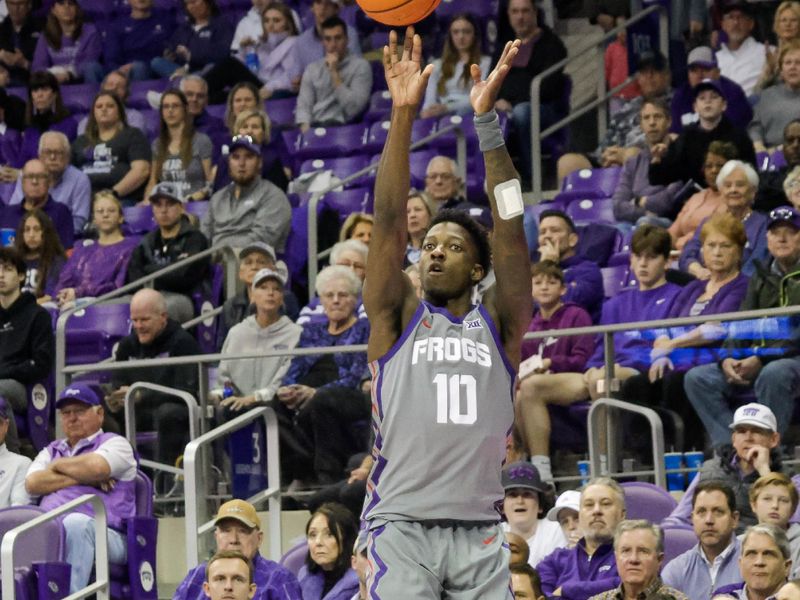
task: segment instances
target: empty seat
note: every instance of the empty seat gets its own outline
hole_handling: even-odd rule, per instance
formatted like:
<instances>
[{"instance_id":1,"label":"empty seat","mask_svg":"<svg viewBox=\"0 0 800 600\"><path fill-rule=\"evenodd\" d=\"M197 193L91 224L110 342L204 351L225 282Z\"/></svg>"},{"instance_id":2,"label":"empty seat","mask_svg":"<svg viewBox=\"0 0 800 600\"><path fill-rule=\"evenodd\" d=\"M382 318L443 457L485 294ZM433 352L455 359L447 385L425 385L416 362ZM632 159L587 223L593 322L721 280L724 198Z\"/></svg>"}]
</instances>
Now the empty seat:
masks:
<instances>
[{"instance_id":1,"label":"empty seat","mask_svg":"<svg viewBox=\"0 0 800 600\"><path fill-rule=\"evenodd\" d=\"M157 225L153 219L152 205L147 205L124 207L123 212L124 221L122 229L127 233L143 235L154 229Z\"/></svg>"},{"instance_id":2,"label":"empty seat","mask_svg":"<svg viewBox=\"0 0 800 600\"><path fill-rule=\"evenodd\" d=\"M621 167L612 167L610 168L586 169L581 169L574 171L566 176L562 184L562 192L581 192L585 197L608 198L612 197L618 184L621 174Z\"/></svg>"},{"instance_id":3,"label":"empty seat","mask_svg":"<svg viewBox=\"0 0 800 600\"><path fill-rule=\"evenodd\" d=\"M354 154L360 151L367 138L367 126L362 124L328 127L312 127L301 136L296 144L295 154L297 159L302 160L313 158L341 157Z\"/></svg>"},{"instance_id":4,"label":"empty seat","mask_svg":"<svg viewBox=\"0 0 800 600\"><path fill-rule=\"evenodd\" d=\"M147 100L147 92L151 91L162 92L175 84L168 79L163 79L131 81L130 86L130 93L126 105L140 110L152 108Z\"/></svg>"},{"instance_id":5,"label":"empty seat","mask_svg":"<svg viewBox=\"0 0 800 600\"><path fill-rule=\"evenodd\" d=\"M613 224L616 222L613 210L613 202L611 198L584 198L574 200L567 205L566 213L577 223L602 223Z\"/></svg>"},{"instance_id":6,"label":"empty seat","mask_svg":"<svg viewBox=\"0 0 800 600\"><path fill-rule=\"evenodd\" d=\"M601 272L603 280L604 295L607 299L615 296L621 291L631 286L631 278L628 264L622 264L620 265L610 266L601 268Z\"/></svg>"},{"instance_id":7,"label":"empty seat","mask_svg":"<svg viewBox=\"0 0 800 600\"><path fill-rule=\"evenodd\" d=\"M265 104L265 110L269 117L274 127L282 128L287 127L294 126L295 121L296 97L282 99L268 100Z\"/></svg>"},{"instance_id":8,"label":"empty seat","mask_svg":"<svg viewBox=\"0 0 800 600\"><path fill-rule=\"evenodd\" d=\"M85 83L81 84L61 85L61 94L64 105L73 112L90 112L94 97L99 89L98 84L90 83Z\"/></svg>"},{"instance_id":9,"label":"empty seat","mask_svg":"<svg viewBox=\"0 0 800 600\"><path fill-rule=\"evenodd\" d=\"M698 539L692 528L672 527L663 527L664 547L664 566L673 559L697 545Z\"/></svg>"},{"instance_id":10,"label":"empty seat","mask_svg":"<svg viewBox=\"0 0 800 600\"><path fill-rule=\"evenodd\" d=\"M91 305L73 314L67 322L66 331L66 358L67 364L76 364L97 363L111 356L116 343L130 332L129 304L125 303L111 304Z\"/></svg>"},{"instance_id":11,"label":"empty seat","mask_svg":"<svg viewBox=\"0 0 800 600\"><path fill-rule=\"evenodd\" d=\"M309 159L303 162L300 169L300 174L318 171L331 170L336 177L343 180L368 166L369 164L369 157L362 155L337 158L319 158ZM345 185L345 187L354 187L369 186L373 184L375 176L374 171L363 175Z\"/></svg>"},{"instance_id":12,"label":"empty seat","mask_svg":"<svg viewBox=\"0 0 800 600\"><path fill-rule=\"evenodd\" d=\"M626 518L631 519L645 519L654 523L659 523L665 518L670 515L677 505L677 501L664 489L656 485L646 482L633 481L621 484L625 494Z\"/></svg>"},{"instance_id":13,"label":"empty seat","mask_svg":"<svg viewBox=\"0 0 800 600\"><path fill-rule=\"evenodd\" d=\"M372 93L370 100L369 106L363 120L369 122L373 122L387 119L391 112L392 103L390 93L386 90L379 90Z\"/></svg>"}]
</instances>

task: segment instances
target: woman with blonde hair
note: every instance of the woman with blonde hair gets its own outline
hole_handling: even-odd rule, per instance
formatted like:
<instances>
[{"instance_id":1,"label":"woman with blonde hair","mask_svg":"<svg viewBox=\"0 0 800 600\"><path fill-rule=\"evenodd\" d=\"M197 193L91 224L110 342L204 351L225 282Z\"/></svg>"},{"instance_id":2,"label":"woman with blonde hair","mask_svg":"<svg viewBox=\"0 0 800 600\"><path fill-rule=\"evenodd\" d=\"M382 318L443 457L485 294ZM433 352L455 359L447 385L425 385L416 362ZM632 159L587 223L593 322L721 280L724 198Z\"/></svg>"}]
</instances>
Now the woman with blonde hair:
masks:
<instances>
[{"instance_id":1,"label":"woman with blonde hair","mask_svg":"<svg viewBox=\"0 0 800 600\"><path fill-rule=\"evenodd\" d=\"M778 42L777 48L770 46L767 49L766 59L762 73L756 86L757 91L779 83L780 67L778 58L785 44L790 41L800 39L800 3L796 0L784 0L775 11L773 29Z\"/></svg>"},{"instance_id":2,"label":"woman with blonde hair","mask_svg":"<svg viewBox=\"0 0 800 600\"><path fill-rule=\"evenodd\" d=\"M783 143L784 128L798 116L800 104L800 39L794 39L782 44L778 54L779 79L774 85L762 90L760 98L754 109L753 119L748 127L748 132L756 151L767 151L772 152Z\"/></svg>"},{"instance_id":3,"label":"woman with blonde hair","mask_svg":"<svg viewBox=\"0 0 800 600\"><path fill-rule=\"evenodd\" d=\"M374 221L373 216L369 214L361 212L353 212L347 216L340 230L339 241L344 241L350 239L356 239L368 245L371 237L371 233Z\"/></svg>"}]
</instances>

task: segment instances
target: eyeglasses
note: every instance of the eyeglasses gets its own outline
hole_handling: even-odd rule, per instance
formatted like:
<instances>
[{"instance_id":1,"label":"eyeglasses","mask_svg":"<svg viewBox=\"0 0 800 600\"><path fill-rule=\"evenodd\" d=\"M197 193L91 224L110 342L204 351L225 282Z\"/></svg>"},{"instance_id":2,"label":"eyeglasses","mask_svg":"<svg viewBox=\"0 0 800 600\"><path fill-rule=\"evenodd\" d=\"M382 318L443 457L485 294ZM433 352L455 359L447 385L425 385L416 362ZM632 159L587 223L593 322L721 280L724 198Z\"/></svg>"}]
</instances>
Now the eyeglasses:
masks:
<instances>
[{"instance_id":1,"label":"eyeglasses","mask_svg":"<svg viewBox=\"0 0 800 600\"><path fill-rule=\"evenodd\" d=\"M351 261L346 259L342 259L336 263L336 265L349 267L355 270L365 270L365 264L360 262Z\"/></svg>"}]
</instances>

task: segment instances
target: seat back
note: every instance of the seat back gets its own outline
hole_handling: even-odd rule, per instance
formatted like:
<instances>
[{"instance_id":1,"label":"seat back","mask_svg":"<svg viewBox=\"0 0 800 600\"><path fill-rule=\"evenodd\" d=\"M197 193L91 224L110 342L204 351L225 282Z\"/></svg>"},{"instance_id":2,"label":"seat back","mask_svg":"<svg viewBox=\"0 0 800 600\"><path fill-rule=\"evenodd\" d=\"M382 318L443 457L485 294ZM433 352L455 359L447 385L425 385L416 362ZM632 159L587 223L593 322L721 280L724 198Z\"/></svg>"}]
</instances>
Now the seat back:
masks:
<instances>
[{"instance_id":1,"label":"seat back","mask_svg":"<svg viewBox=\"0 0 800 600\"><path fill-rule=\"evenodd\" d=\"M282 128L294 126L296 106L297 101L295 97L289 98L270 100L265 103L265 109L274 127Z\"/></svg>"},{"instance_id":2,"label":"seat back","mask_svg":"<svg viewBox=\"0 0 800 600\"><path fill-rule=\"evenodd\" d=\"M15 547L15 566L20 567L31 567L35 561L58 562L64 559L64 531L59 520L51 520L29 531L18 537ZM16 506L0 509L0 540L9 531L46 513L44 509L37 506Z\"/></svg>"},{"instance_id":3,"label":"seat back","mask_svg":"<svg viewBox=\"0 0 800 600\"><path fill-rule=\"evenodd\" d=\"M612 224L616 222L613 209L613 201L609 196L608 198L598 199L586 198L573 200L567 207L566 212L573 220L577 224L601 223Z\"/></svg>"},{"instance_id":4,"label":"seat back","mask_svg":"<svg viewBox=\"0 0 800 600\"><path fill-rule=\"evenodd\" d=\"M152 482L148 476L142 471L138 469L135 480L135 491L136 515L148 517L153 516L153 511L154 491Z\"/></svg>"},{"instance_id":5,"label":"seat back","mask_svg":"<svg viewBox=\"0 0 800 600\"><path fill-rule=\"evenodd\" d=\"M305 558L308 553L308 545L305 539L302 539L296 543L282 556L279 562L282 566L296 575L297 575L305 562Z\"/></svg>"},{"instance_id":6,"label":"seat back","mask_svg":"<svg viewBox=\"0 0 800 600\"><path fill-rule=\"evenodd\" d=\"M49 424L54 411L54 378L52 373L44 379L27 385L26 389L28 410L23 418L15 414L16 423L20 434L29 438L36 450L42 450L50 441Z\"/></svg>"},{"instance_id":7,"label":"seat back","mask_svg":"<svg viewBox=\"0 0 800 600\"><path fill-rule=\"evenodd\" d=\"M562 183L562 191L567 192L578 192L601 191L607 199L612 196L615 191L621 176L622 167L610 167L608 168L586 169L581 169L574 171L566 176Z\"/></svg>"},{"instance_id":8,"label":"seat back","mask_svg":"<svg viewBox=\"0 0 800 600\"><path fill-rule=\"evenodd\" d=\"M125 303L92 305L78 311L71 316L67 323L66 332L66 355L68 364L77 364L98 362L111 356L114 344L130 332L129 304Z\"/></svg>"},{"instance_id":9,"label":"seat back","mask_svg":"<svg viewBox=\"0 0 800 600\"><path fill-rule=\"evenodd\" d=\"M665 566L673 559L687 551L693 547L698 543L698 539L692 528L674 527L663 527L664 545L664 560L663 565Z\"/></svg>"},{"instance_id":10,"label":"seat back","mask_svg":"<svg viewBox=\"0 0 800 600\"><path fill-rule=\"evenodd\" d=\"M629 267L626 263L612 266L601 268L601 273L603 278L604 298L611 298L615 296L624 289L629 287Z\"/></svg>"},{"instance_id":11,"label":"seat back","mask_svg":"<svg viewBox=\"0 0 800 600\"><path fill-rule=\"evenodd\" d=\"M123 231L128 234L134 234L143 235L158 227L153 216L152 205L148 205L124 207L123 212L124 221L122 227Z\"/></svg>"},{"instance_id":12,"label":"seat back","mask_svg":"<svg viewBox=\"0 0 800 600\"><path fill-rule=\"evenodd\" d=\"M654 523L659 523L665 518L670 515L677 506L677 502L667 491L660 487L650 483L634 481L623 483L622 486L625 493L626 519L646 519Z\"/></svg>"}]
</instances>

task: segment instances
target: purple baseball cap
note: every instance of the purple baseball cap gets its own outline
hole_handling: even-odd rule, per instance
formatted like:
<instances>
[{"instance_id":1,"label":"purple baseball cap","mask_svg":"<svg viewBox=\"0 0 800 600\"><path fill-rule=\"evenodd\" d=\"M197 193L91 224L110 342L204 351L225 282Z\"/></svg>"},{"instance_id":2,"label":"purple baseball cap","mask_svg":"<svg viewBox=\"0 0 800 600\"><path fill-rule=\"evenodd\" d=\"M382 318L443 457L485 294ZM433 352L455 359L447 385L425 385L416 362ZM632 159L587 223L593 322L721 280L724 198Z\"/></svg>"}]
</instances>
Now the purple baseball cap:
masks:
<instances>
[{"instance_id":1,"label":"purple baseball cap","mask_svg":"<svg viewBox=\"0 0 800 600\"><path fill-rule=\"evenodd\" d=\"M260 145L256 144L252 137L244 134L240 134L233 137L229 146L229 152L231 153L238 148L243 148L258 156L261 156L261 149Z\"/></svg>"},{"instance_id":2,"label":"purple baseball cap","mask_svg":"<svg viewBox=\"0 0 800 600\"><path fill-rule=\"evenodd\" d=\"M710 79L704 79L693 88L692 93L694 100L703 91L707 90L711 90L715 92L724 99L726 98L725 94L722 89L721 85L718 80Z\"/></svg>"},{"instance_id":3,"label":"purple baseball cap","mask_svg":"<svg viewBox=\"0 0 800 600\"><path fill-rule=\"evenodd\" d=\"M769 229L775 225L782 224L789 224L800 230L800 213L795 208L787 206L781 206L770 211L768 224L767 228Z\"/></svg>"},{"instance_id":4,"label":"purple baseball cap","mask_svg":"<svg viewBox=\"0 0 800 600\"><path fill-rule=\"evenodd\" d=\"M101 406L101 399L91 386L80 383L74 383L63 390L59 396L55 405L56 409L60 409L65 404L69 402L76 401L92 406Z\"/></svg>"},{"instance_id":5,"label":"purple baseball cap","mask_svg":"<svg viewBox=\"0 0 800 600\"><path fill-rule=\"evenodd\" d=\"M530 489L539 493L543 493L547 492L549 488L541 479L538 469L531 463L527 461L518 461L508 465L503 469L501 477L501 482L505 491L518 488L526 489Z\"/></svg>"}]
</instances>

